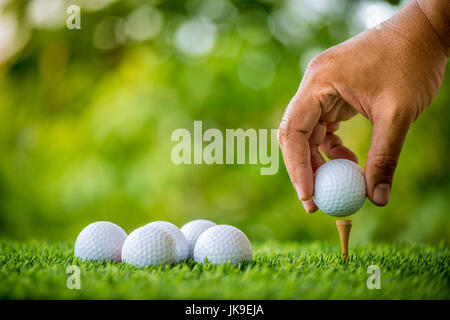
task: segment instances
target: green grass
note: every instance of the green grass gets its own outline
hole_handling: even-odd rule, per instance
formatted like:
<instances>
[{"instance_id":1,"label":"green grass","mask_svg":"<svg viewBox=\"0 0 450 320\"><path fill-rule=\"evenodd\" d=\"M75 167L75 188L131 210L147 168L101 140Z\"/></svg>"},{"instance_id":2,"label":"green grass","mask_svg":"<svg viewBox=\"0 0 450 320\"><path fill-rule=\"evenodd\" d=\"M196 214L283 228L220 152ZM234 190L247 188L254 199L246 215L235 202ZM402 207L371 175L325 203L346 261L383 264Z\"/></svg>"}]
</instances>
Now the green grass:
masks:
<instances>
[{"instance_id":1,"label":"green grass","mask_svg":"<svg viewBox=\"0 0 450 320\"><path fill-rule=\"evenodd\" d=\"M254 245L254 262L238 266L223 265L217 266L196 264L192 260L175 266L136 268L125 264L109 262L92 262L84 263L73 257L72 243L51 243L39 241L18 242L0 239L0 299L7 299L142 299L450 299L449 276L449 249L444 243L437 245L377 244L351 247L351 256L345 262L338 253L338 244L306 243L282 243L270 242ZM81 290L69 290L66 286L66 268L71 264L79 265L81 272ZM381 270L381 290L369 290L366 285L368 265L378 265Z\"/></svg>"}]
</instances>

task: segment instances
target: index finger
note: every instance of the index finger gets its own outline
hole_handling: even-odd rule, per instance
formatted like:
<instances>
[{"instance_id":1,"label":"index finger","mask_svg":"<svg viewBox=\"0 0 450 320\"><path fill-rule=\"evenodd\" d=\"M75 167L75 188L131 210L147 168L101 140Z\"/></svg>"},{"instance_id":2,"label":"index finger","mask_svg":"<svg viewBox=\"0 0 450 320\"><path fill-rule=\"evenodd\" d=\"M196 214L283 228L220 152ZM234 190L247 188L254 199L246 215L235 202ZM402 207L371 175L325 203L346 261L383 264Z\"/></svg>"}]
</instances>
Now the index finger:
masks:
<instances>
[{"instance_id":1,"label":"index finger","mask_svg":"<svg viewBox=\"0 0 450 320\"><path fill-rule=\"evenodd\" d=\"M278 139L288 173L300 200L307 200L312 197L314 188L313 172L310 157L310 148L308 140L321 115L321 109L319 100L307 92L303 94L300 90L290 102L285 112L278 131Z\"/></svg>"}]
</instances>

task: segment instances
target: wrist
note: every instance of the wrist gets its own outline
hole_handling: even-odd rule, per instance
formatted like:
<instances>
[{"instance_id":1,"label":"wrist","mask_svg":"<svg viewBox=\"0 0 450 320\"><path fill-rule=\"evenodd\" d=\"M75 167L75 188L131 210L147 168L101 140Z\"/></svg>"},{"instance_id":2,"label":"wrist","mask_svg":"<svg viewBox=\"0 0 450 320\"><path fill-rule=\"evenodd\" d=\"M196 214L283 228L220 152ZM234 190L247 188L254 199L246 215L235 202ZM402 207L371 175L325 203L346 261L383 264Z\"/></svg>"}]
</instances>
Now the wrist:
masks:
<instances>
[{"instance_id":1,"label":"wrist","mask_svg":"<svg viewBox=\"0 0 450 320\"><path fill-rule=\"evenodd\" d=\"M446 13L445 7L442 3L448 1L432 0L412 0L394 16L383 24L383 26L396 32L408 40L428 55L430 59L436 58L440 59L443 58L448 59L450 53L450 49L446 42L450 36L445 32L446 21L444 21ZM419 4L419 1L426 4L423 9ZM438 11L443 11L440 13L435 13Z\"/></svg>"},{"instance_id":2,"label":"wrist","mask_svg":"<svg viewBox=\"0 0 450 320\"><path fill-rule=\"evenodd\" d=\"M423 13L425 15L431 26L447 50L447 56L449 55L450 43L450 1L444 0L416 0L417 4L419 8Z\"/></svg>"}]
</instances>

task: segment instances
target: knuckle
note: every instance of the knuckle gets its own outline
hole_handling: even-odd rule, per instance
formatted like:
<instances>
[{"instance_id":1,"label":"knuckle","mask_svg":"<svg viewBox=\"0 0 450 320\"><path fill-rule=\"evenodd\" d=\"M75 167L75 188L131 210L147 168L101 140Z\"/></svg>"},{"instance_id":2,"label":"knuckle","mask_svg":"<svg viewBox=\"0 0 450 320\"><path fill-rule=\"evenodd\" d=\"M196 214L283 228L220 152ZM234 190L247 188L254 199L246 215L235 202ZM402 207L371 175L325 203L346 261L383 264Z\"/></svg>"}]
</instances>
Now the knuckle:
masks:
<instances>
[{"instance_id":1,"label":"knuckle","mask_svg":"<svg viewBox=\"0 0 450 320\"><path fill-rule=\"evenodd\" d=\"M307 66L307 69L312 70L316 69L322 66L326 63L327 59L326 55L324 53L320 53L320 54L314 56L309 62Z\"/></svg>"},{"instance_id":2,"label":"knuckle","mask_svg":"<svg viewBox=\"0 0 450 320\"><path fill-rule=\"evenodd\" d=\"M401 103L397 102L398 103L393 103L386 113L389 119L393 122L401 122L407 119L408 118L404 108L403 108Z\"/></svg>"},{"instance_id":3,"label":"knuckle","mask_svg":"<svg viewBox=\"0 0 450 320\"><path fill-rule=\"evenodd\" d=\"M381 153L383 154L378 154L372 157L373 164L376 168L387 176L391 176L394 172L397 166L398 162L398 155L387 153Z\"/></svg>"},{"instance_id":4,"label":"knuckle","mask_svg":"<svg viewBox=\"0 0 450 320\"><path fill-rule=\"evenodd\" d=\"M318 54L313 57L309 62L307 66L307 70L310 71L316 71L321 69L332 64L335 59L334 55L329 51L325 51L323 52Z\"/></svg>"},{"instance_id":5,"label":"knuckle","mask_svg":"<svg viewBox=\"0 0 450 320\"><path fill-rule=\"evenodd\" d=\"M284 143L288 140L292 133L292 127L289 115L285 114L282 119L278 129L277 135L277 139L280 145L284 145Z\"/></svg>"},{"instance_id":6,"label":"knuckle","mask_svg":"<svg viewBox=\"0 0 450 320\"><path fill-rule=\"evenodd\" d=\"M381 118L390 123L394 127L402 127L409 126L414 120L417 115L417 110L409 107L404 107L409 105L409 101L403 101L397 97L391 98L393 99L389 99L383 104L390 107L388 108L384 108L379 111L384 113Z\"/></svg>"},{"instance_id":7,"label":"knuckle","mask_svg":"<svg viewBox=\"0 0 450 320\"><path fill-rule=\"evenodd\" d=\"M282 123L281 123L277 133L277 138L278 142L280 145L284 145L290 134L287 126L282 120Z\"/></svg>"}]
</instances>

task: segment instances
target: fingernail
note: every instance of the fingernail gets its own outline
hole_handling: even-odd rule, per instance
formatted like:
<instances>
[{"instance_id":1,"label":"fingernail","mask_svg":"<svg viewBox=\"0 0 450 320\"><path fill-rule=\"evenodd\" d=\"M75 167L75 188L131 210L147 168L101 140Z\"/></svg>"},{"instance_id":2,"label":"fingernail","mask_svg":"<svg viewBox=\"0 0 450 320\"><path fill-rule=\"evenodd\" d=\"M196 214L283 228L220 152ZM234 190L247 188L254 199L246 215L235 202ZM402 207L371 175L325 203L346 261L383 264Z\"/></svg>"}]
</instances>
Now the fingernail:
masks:
<instances>
[{"instance_id":1,"label":"fingernail","mask_svg":"<svg viewBox=\"0 0 450 320\"><path fill-rule=\"evenodd\" d=\"M294 185L296 191L298 195L299 200L302 201L302 194L299 187L295 182Z\"/></svg>"},{"instance_id":2,"label":"fingernail","mask_svg":"<svg viewBox=\"0 0 450 320\"><path fill-rule=\"evenodd\" d=\"M375 204L380 205L385 205L389 202L390 194L390 188L391 190L390 184L386 183L379 183L375 188L373 198Z\"/></svg>"}]
</instances>

